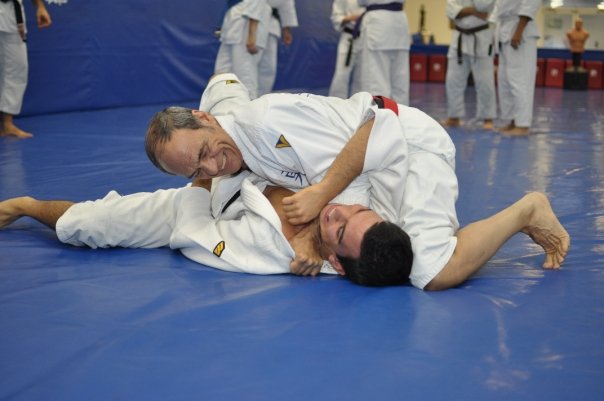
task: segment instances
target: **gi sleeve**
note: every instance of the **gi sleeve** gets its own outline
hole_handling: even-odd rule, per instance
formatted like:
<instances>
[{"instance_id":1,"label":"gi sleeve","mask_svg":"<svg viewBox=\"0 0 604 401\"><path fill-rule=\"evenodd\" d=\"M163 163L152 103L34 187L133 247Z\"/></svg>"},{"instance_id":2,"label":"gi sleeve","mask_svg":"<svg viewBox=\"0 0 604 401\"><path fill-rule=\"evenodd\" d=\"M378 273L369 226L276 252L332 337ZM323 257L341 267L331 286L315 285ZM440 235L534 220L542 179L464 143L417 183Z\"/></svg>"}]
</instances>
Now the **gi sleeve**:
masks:
<instances>
[{"instance_id":1,"label":"gi sleeve","mask_svg":"<svg viewBox=\"0 0 604 401\"><path fill-rule=\"evenodd\" d=\"M446 14L449 19L454 20L463 8L463 7L460 1L456 0L448 0L447 3L446 10Z\"/></svg>"},{"instance_id":2,"label":"gi sleeve","mask_svg":"<svg viewBox=\"0 0 604 401\"><path fill-rule=\"evenodd\" d=\"M537 0L523 0L520 5L520 7L518 11L518 15L527 17L534 21L539 10L541 6L541 2Z\"/></svg>"},{"instance_id":3,"label":"gi sleeve","mask_svg":"<svg viewBox=\"0 0 604 401\"><path fill-rule=\"evenodd\" d=\"M280 18L281 26L284 27L297 27L298 23L294 0L288 0L284 5L278 8Z\"/></svg>"},{"instance_id":4,"label":"gi sleeve","mask_svg":"<svg viewBox=\"0 0 604 401\"><path fill-rule=\"evenodd\" d=\"M341 32L343 28L342 23L343 20L346 15L346 11L345 2L337 0L335 0L332 5L332 10L330 19L332 23L333 27L337 32Z\"/></svg>"}]
</instances>

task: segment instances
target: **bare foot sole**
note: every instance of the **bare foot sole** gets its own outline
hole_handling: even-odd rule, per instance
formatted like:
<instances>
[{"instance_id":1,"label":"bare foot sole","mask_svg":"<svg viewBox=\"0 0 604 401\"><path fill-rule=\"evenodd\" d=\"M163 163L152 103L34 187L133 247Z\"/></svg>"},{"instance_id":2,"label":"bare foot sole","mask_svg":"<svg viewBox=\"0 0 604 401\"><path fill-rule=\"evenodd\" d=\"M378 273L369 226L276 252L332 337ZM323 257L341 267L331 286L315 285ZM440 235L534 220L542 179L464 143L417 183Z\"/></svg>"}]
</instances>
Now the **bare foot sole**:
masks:
<instances>
[{"instance_id":1,"label":"bare foot sole","mask_svg":"<svg viewBox=\"0 0 604 401\"><path fill-rule=\"evenodd\" d=\"M548 199L544 194L538 192L534 192L526 195L533 202L534 208L529 224L522 232L530 236L530 238L544 249L546 255L543 268L550 269L558 269L566 258L570 245L570 237L568 233L561 224L555 214Z\"/></svg>"}]
</instances>

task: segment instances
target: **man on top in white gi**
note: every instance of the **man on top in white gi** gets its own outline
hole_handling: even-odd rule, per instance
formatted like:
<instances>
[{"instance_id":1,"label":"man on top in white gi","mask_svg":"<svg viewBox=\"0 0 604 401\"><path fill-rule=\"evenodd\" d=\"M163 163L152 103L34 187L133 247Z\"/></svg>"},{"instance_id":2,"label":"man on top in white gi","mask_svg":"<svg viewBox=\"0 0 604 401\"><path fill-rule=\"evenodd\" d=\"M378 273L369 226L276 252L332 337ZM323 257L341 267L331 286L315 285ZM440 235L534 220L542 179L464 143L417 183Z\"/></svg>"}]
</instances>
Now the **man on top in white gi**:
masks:
<instances>
[{"instance_id":1,"label":"man on top in white gi","mask_svg":"<svg viewBox=\"0 0 604 401\"><path fill-rule=\"evenodd\" d=\"M358 6L358 0L334 0L332 6L331 21L335 30L340 33L340 37L337 48L337 53L335 69L329 90L329 96L333 96L343 98L348 98L351 94L351 84L356 87L351 81L354 77L355 69L359 52L358 45L355 47L355 40L352 34L355 23L360 16L364 12L364 8Z\"/></svg>"},{"instance_id":2,"label":"man on top in white gi","mask_svg":"<svg viewBox=\"0 0 604 401\"><path fill-rule=\"evenodd\" d=\"M271 92L277 75L278 49L278 42L281 37L285 46L289 46L293 41L293 37L290 29L298 26L297 14L295 7L295 0L266 0L268 4L272 9L272 14L269 18L268 23L268 27L269 33L266 47L261 57L259 64L259 79L258 92L259 96L266 94Z\"/></svg>"},{"instance_id":3,"label":"man on top in white gi","mask_svg":"<svg viewBox=\"0 0 604 401\"><path fill-rule=\"evenodd\" d=\"M535 18L541 6L541 0L498 0L491 18L496 22L496 33L499 43L498 90L501 118L511 122L500 131L505 135L516 136L529 135L532 122L534 93L537 61L537 41L539 37L539 30Z\"/></svg>"},{"instance_id":4,"label":"man on top in white gi","mask_svg":"<svg viewBox=\"0 0 604 401\"><path fill-rule=\"evenodd\" d=\"M2 114L2 127L0 127L0 136L14 136L20 138L30 138L32 134L22 130L14 124L13 116L20 113L24 94L28 79L28 62L26 40L27 35L25 12L21 0L0 0L0 114ZM38 28L50 27L51 19L42 0L32 0L37 9L36 16Z\"/></svg>"},{"instance_id":5,"label":"man on top in white gi","mask_svg":"<svg viewBox=\"0 0 604 401\"><path fill-rule=\"evenodd\" d=\"M447 110L447 119L444 123L445 126L460 126L461 118L465 117L465 107L464 96L469 74L472 73L477 98L476 118L483 121L483 129L493 129L493 120L496 116L496 108L493 59L494 50L494 42L493 31L488 21L488 16L492 11L496 0L447 0L447 16L454 24L455 28L449 48L446 78Z\"/></svg>"},{"instance_id":6,"label":"man on top in white gi","mask_svg":"<svg viewBox=\"0 0 604 401\"><path fill-rule=\"evenodd\" d=\"M231 111L229 115L216 117L200 111L189 112L199 120L199 128L181 127L177 125L183 115L166 110L156 114L150 124L146 141L147 153L154 164L164 171L191 178L207 178L235 173L242 169L248 169L278 185L293 189L300 189L314 183L309 190L312 195L305 203L317 206L313 215L342 188L347 189L334 200L358 197L368 192L370 209L357 216L361 219L385 219L397 223L410 235L414 252L411 283L419 288L442 289L457 285L482 266L510 236L520 231L527 233L547 251L544 267L558 268L566 255L570 242L568 235L555 216L543 194L531 194L491 218L470 225L459 232L455 209L457 182L454 170L454 146L441 126L419 110L398 105L398 116L390 110L377 108L369 94L359 93L347 100L304 94L274 94L261 97ZM359 256L363 232L348 230L343 223L333 241L339 256L354 258ZM284 198L284 208L295 224L309 217L303 213L296 218L298 205L295 197ZM232 77L214 77L206 92L225 90ZM329 221L331 211L328 205L318 218L322 221ZM351 178L361 175L346 187Z\"/></svg>"},{"instance_id":7,"label":"man on top in white gi","mask_svg":"<svg viewBox=\"0 0 604 401\"><path fill-rule=\"evenodd\" d=\"M366 12L360 20L360 35L354 44L360 47L359 65L360 71L359 91L365 91L378 95L390 97L400 104L409 105L409 52L411 41L406 14L403 10L404 1L380 0L359 0L359 5L366 8Z\"/></svg>"},{"instance_id":8,"label":"man on top in white gi","mask_svg":"<svg viewBox=\"0 0 604 401\"><path fill-rule=\"evenodd\" d=\"M243 0L228 9L225 15L220 32L220 38L221 44L215 62L214 73L235 72L241 80L247 87L251 97L254 98L258 96L258 78L259 64L268 39L268 21L270 17L271 10L265 0Z\"/></svg>"}]
</instances>

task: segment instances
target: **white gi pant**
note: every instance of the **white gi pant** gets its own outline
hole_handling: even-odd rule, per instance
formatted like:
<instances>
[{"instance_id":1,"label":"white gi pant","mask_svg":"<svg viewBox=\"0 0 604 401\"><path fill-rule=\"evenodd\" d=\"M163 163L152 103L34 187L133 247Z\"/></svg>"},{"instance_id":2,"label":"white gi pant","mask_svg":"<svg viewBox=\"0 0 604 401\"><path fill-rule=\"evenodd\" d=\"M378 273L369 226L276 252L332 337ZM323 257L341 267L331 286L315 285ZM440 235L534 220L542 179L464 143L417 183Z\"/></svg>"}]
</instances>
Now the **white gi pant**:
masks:
<instances>
[{"instance_id":1,"label":"white gi pant","mask_svg":"<svg viewBox=\"0 0 604 401\"><path fill-rule=\"evenodd\" d=\"M222 73L231 72L235 73L248 89L251 99L258 97L259 75L259 63L265 49L261 49L255 54L250 54L244 42L243 43L231 44L221 43L216 59L214 70L215 74Z\"/></svg>"},{"instance_id":2,"label":"white gi pant","mask_svg":"<svg viewBox=\"0 0 604 401\"><path fill-rule=\"evenodd\" d=\"M28 80L28 68L27 47L17 32L8 32L0 31L0 112L16 115L20 113L22 106L23 99Z\"/></svg>"},{"instance_id":3,"label":"white gi pant","mask_svg":"<svg viewBox=\"0 0 604 401\"><path fill-rule=\"evenodd\" d=\"M277 73L278 51L279 36L268 34L267 44L258 63L258 97L271 92L275 82Z\"/></svg>"},{"instance_id":4,"label":"white gi pant","mask_svg":"<svg viewBox=\"0 0 604 401\"><path fill-rule=\"evenodd\" d=\"M505 120L513 120L516 127L528 127L532 126L533 103L536 72L537 50L537 41L539 37L539 29L535 21L538 12L541 6L541 0L508 0L497 2L490 20L497 22L497 36L499 43L498 90L501 118ZM512 48L511 43L512 38L521 17L527 17L529 20L522 34L522 39L517 49Z\"/></svg>"},{"instance_id":5,"label":"white gi pant","mask_svg":"<svg viewBox=\"0 0 604 401\"><path fill-rule=\"evenodd\" d=\"M271 92L276 81L278 57L278 47L282 32L282 27L297 27L298 23L294 0L267 0L267 4L272 8L279 11L280 20L271 15L267 22L269 33L265 49L258 65L259 76L258 81L258 97Z\"/></svg>"},{"instance_id":6,"label":"white gi pant","mask_svg":"<svg viewBox=\"0 0 604 401\"><path fill-rule=\"evenodd\" d=\"M499 54L498 79L498 90L501 118L505 120L513 120L516 127L531 127L532 123L535 84L537 59L537 37L524 37L519 47L515 50L509 42L502 43Z\"/></svg>"},{"instance_id":7,"label":"white gi pant","mask_svg":"<svg viewBox=\"0 0 604 401\"><path fill-rule=\"evenodd\" d=\"M258 95L258 66L267 42L268 28L266 22L270 14L270 8L262 2L242 2L230 8L225 16L221 29L221 44L215 62L214 74L234 72L248 89L250 96L255 99ZM253 54L249 53L246 45L250 18L258 21L256 36L256 46L259 53Z\"/></svg>"},{"instance_id":8,"label":"white gi pant","mask_svg":"<svg viewBox=\"0 0 604 401\"><path fill-rule=\"evenodd\" d=\"M335 69L329 89L329 96L333 96L343 98L348 98L351 94L351 86L359 86L354 84L350 81L355 79L355 66L357 62L359 51L357 47L355 47L356 41L353 42L352 35L349 33L343 32L340 36L337 49L337 53ZM346 64L350 46L353 46L348 66Z\"/></svg>"}]
</instances>

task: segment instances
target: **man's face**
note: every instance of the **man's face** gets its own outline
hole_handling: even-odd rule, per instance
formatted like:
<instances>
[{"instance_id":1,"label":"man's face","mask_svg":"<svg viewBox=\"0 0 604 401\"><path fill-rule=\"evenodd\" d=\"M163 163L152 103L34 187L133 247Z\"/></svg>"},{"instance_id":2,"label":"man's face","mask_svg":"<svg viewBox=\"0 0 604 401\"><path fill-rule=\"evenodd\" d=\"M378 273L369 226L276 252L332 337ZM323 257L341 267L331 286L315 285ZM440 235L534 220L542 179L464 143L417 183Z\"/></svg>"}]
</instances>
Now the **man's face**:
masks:
<instances>
[{"instance_id":1,"label":"man's face","mask_svg":"<svg viewBox=\"0 0 604 401\"><path fill-rule=\"evenodd\" d=\"M207 128L193 129L183 128L174 130L170 140L160 146L157 152L157 157L160 164L165 170L173 174L190 178L200 178L205 179L237 173L243 166L242 154L232 139L213 117L206 113L201 116L211 126Z\"/></svg>"},{"instance_id":2,"label":"man's face","mask_svg":"<svg viewBox=\"0 0 604 401\"><path fill-rule=\"evenodd\" d=\"M319 216L319 222L322 244L331 252L339 255L356 259L360 254L360 249L362 240L366 231L375 224L384 221L378 214L364 206L357 205L328 204L321 212Z\"/></svg>"}]
</instances>

